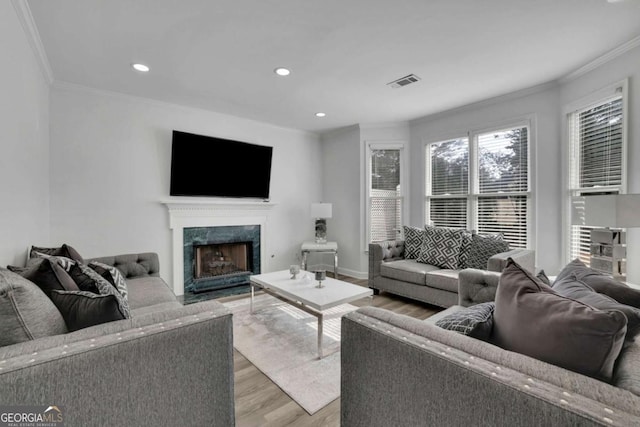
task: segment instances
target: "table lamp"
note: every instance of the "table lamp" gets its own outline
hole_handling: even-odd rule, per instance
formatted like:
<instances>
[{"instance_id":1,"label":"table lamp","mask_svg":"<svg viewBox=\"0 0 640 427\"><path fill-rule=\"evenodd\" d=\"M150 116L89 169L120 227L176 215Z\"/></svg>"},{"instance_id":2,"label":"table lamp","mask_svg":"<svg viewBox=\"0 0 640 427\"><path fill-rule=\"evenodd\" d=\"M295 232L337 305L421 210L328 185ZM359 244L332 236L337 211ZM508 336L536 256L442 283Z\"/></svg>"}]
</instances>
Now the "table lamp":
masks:
<instances>
[{"instance_id":1,"label":"table lamp","mask_svg":"<svg viewBox=\"0 0 640 427\"><path fill-rule=\"evenodd\" d=\"M577 196L572 197L572 206L571 219L572 225L592 227L590 234L590 267L607 273L622 281L626 280L626 241L624 228L640 227L640 194L614 194L610 195Z\"/></svg>"},{"instance_id":2,"label":"table lamp","mask_svg":"<svg viewBox=\"0 0 640 427\"><path fill-rule=\"evenodd\" d=\"M327 242L326 238L327 226L325 220L332 217L332 203L311 203L311 217L315 219L315 242L323 244Z\"/></svg>"}]
</instances>

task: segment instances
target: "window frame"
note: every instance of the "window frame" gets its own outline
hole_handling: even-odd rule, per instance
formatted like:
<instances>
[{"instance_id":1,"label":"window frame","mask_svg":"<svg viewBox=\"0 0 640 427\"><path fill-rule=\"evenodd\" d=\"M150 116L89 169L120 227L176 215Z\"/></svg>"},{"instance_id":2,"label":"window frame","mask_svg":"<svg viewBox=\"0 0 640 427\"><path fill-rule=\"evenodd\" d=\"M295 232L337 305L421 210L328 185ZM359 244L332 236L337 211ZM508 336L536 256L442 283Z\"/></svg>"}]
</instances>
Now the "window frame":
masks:
<instances>
[{"instance_id":1,"label":"window frame","mask_svg":"<svg viewBox=\"0 0 640 427\"><path fill-rule=\"evenodd\" d=\"M370 242L371 229L371 156L374 151L381 150L399 150L400 154L399 158L400 164L400 196L393 198L400 200L401 206L401 224L407 224L409 215L408 198L408 185L409 177L408 172L407 145L407 141L365 141L365 204L364 208L366 213L365 229L363 239L363 248L364 252L368 252L368 246ZM401 229L398 238L401 236L402 231Z\"/></svg>"},{"instance_id":2,"label":"window frame","mask_svg":"<svg viewBox=\"0 0 640 427\"><path fill-rule=\"evenodd\" d=\"M572 233L571 212L571 198L579 193L619 192L617 194L626 194L628 179L628 124L629 120L628 111L628 78L625 78L572 102L565 105L562 110L562 132L563 138L562 142L563 200L562 243L562 264L565 265L572 260L572 246L571 237ZM579 154L579 144L575 144L571 139L571 115L580 113L611 101L621 96L621 105L623 121L622 132L621 185L614 185L582 188L574 184L578 182L578 174L574 175L573 171L572 162Z\"/></svg>"},{"instance_id":3,"label":"window frame","mask_svg":"<svg viewBox=\"0 0 640 427\"><path fill-rule=\"evenodd\" d=\"M536 118L534 114L521 117L494 123L480 127L475 127L465 131L452 132L442 138L432 139L423 139L423 149L424 175L423 179L424 191L424 200L422 206L425 223L430 223L430 199L449 198L467 198L467 230L478 230L478 211L479 199L488 197L511 196L526 196L527 206L526 248L535 247L535 180L534 171L536 171L535 162L535 149L537 137L536 130ZM479 136L486 133L501 132L523 127L527 128L528 139L527 144L527 192L502 192L480 193L479 170ZM428 158L430 145L467 137L469 146L469 163L468 167L469 175L468 180L469 186L467 195L455 195L447 196L431 195L431 163Z\"/></svg>"}]
</instances>

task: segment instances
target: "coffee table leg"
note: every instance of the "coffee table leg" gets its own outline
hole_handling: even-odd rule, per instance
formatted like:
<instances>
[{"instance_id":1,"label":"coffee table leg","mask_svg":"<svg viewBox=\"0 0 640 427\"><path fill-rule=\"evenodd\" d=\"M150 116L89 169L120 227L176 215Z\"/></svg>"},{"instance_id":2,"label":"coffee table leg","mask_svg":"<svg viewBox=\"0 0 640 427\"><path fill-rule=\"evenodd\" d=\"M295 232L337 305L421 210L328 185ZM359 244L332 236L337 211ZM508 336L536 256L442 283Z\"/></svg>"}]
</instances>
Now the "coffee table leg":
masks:
<instances>
[{"instance_id":1,"label":"coffee table leg","mask_svg":"<svg viewBox=\"0 0 640 427\"><path fill-rule=\"evenodd\" d=\"M250 299L250 313L253 314L254 293L254 287L253 283L250 283L250 294L251 292Z\"/></svg>"},{"instance_id":2,"label":"coffee table leg","mask_svg":"<svg viewBox=\"0 0 640 427\"><path fill-rule=\"evenodd\" d=\"M318 318L318 358L321 359L323 358L323 351L322 347L323 339L323 316L321 312Z\"/></svg>"}]
</instances>

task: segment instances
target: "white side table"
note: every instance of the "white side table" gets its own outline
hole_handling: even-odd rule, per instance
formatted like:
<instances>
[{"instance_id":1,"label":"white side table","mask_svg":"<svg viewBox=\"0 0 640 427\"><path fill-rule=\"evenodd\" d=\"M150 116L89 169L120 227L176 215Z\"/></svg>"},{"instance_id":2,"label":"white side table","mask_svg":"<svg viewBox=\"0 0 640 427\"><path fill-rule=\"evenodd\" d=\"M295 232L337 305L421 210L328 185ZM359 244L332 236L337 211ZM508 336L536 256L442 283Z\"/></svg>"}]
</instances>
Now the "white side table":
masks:
<instances>
[{"instance_id":1,"label":"white side table","mask_svg":"<svg viewBox=\"0 0 640 427\"><path fill-rule=\"evenodd\" d=\"M338 246L337 242L315 243L317 242L305 242L301 245L302 263L302 269L307 271L307 260L309 253L334 253L334 278L338 279Z\"/></svg>"}]
</instances>

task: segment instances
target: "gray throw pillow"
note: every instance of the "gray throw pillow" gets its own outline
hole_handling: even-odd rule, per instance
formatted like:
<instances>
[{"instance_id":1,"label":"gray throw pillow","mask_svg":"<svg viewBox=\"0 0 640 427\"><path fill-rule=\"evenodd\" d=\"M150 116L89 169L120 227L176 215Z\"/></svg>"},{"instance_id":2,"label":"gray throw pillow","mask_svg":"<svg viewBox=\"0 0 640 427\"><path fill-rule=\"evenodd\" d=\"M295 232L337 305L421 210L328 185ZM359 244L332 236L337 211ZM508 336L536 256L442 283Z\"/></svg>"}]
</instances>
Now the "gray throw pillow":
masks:
<instances>
[{"instance_id":1,"label":"gray throw pillow","mask_svg":"<svg viewBox=\"0 0 640 427\"><path fill-rule=\"evenodd\" d=\"M585 283L597 292L608 296L620 303L640 309L640 291L632 288L608 275L592 269L576 258L566 266L559 274L556 280L558 282L568 276L572 276Z\"/></svg>"},{"instance_id":2,"label":"gray throw pillow","mask_svg":"<svg viewBox=\"0 0 640 427\"><path fill-rule=\"evenodd\" d=\"M125 319L125 315L121 312L116 295L100 295L84 291L64 291L54 290L51 295L51 299L62 315L69 331L75 331L84 328L108 322Z\"/></svg>"},{"instance_id":3,"label":"gray throw pillow","mask_svg":"<svg viewBox=\"0 0 640 427\"><path fill-rule=\"evenodd\" d=\"M458 269L458 263L462 239L463 230L443 227L426 226L421 250L417 262L433 265L445 269Z\"/></svg>"},{"instance_id":4,"label":"gray throw pillow","mask_svg":"<svg viewBox=\"0 0 640 427\"><path fill-rule=\"evenodd\" d=\"M536 278L537 278L545 284L549 286L552 286L551 280L549 278L546 274L544 270L541 269L536 276Z\"/></svg>"},{"instance_id":5,"label":"gray throw pillow","mask_svg":"<svg viewBox=\"0 0 640 427\"><path fill-rule=\"evenodd\" d=\"M60 313L52 302L38 286L17 274L0 267L0 346L5 346L43 337L67 333L67 329Z\"/></svg>"},{"instance_id":6,"label":"gray throw pillow","mask_svg":"<svg viewBox=\"0 0 640 427\"><path fill-rule=\"evenodd\" d=\"M128 302L126 298L112 285L95 271L88 266L78 263L77 266L83 274L89 277L94 283L100 295L114 295L117 300L120 311L124 316L126 318L130 318L130 312Z\"/></svg>"},{"instance_id":7,"label":"gray throw pillow","mask_svg":"<svg viewBox=\"0 0 640 427\"><path fill-rule=\"evenodd\" d=\"M415 259L419 256L422 244L424 232L423 228L414 227L410 226L403 226L404 238L405 242L404 249L404 259Z\"/></svg>"},{"instance_id":8,"label":"gray throw pillow","mask_svg":"<svg viewBox=\"0 0 640 427\"><path fill-rule=\"evenodd\" d=\"M484 341L488 341L491 335L493 324L493 314L495 302L486 302L467 307L452 313L438 320L435 324L441 328L454 331Z\"/></svg>"},{"instance_id":9,"label":"gray throw pillow","mask_svg":"<svg viewBox=\"0 0 640 427\"><path fill-rule=\"evenodd\" d=\"M627 341L633 340L640 330L640 309L620 303L612 298L604 294L598 293L588 285L574 276L576 275L570 275L554 282L553 290L558 294L586 304L592 307L603 310L620 310L627 318L627 332L625 338Z\"/></svg>"},{"instance_id":10,"label":"gray throw pillow","mask_svg":"<svg viewBox=\"0 0 640 427\"><path fill-rule=\"evenodd\" d=\"M486 270L489 258L495 255L509 250L509 245L500 234L479 234L477 233L472 235L472 240L465 268L470 268Z\"/></svg>"},{"instance_id":11,"label":"gray throw pillow","mask_svg":"<svg viewBox=\"0 0 640 427\"><path fill-rule=\"evenodd\" d=\"M615 362L622 348L626 332L627 318L623 313L617 310L600 310L558 294L509 258L500 278L496 293L493 330L491 342L507 350L516 352L592 377L606 381L611 381Z\"/></svg>"}]
</instances>

